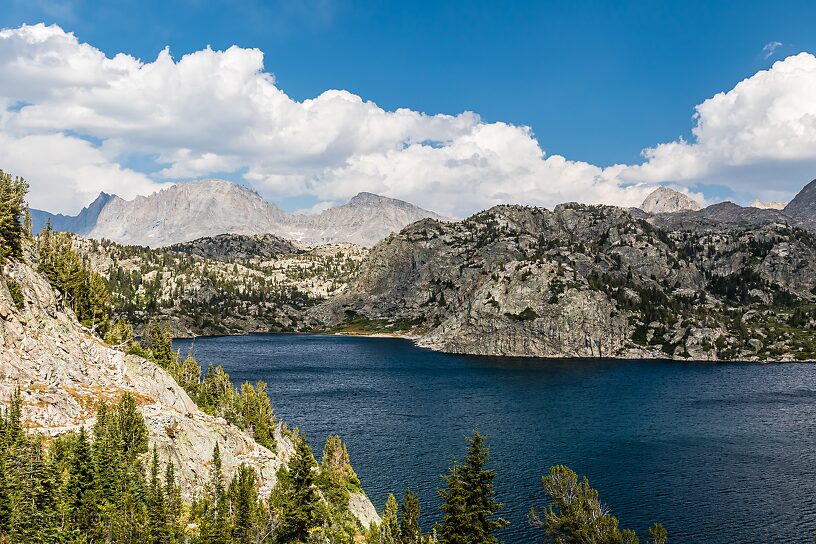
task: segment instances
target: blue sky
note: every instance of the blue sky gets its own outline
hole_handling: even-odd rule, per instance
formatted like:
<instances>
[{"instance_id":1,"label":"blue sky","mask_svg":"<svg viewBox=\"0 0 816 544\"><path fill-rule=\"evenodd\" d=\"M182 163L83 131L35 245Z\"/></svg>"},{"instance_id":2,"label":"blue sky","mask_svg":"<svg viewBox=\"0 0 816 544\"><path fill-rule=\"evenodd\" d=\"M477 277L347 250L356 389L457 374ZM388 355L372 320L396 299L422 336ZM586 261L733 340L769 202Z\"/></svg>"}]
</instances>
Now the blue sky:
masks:
<instances>
[{"instance_id":1,"label":"blue sky","mask_svg":"<svg viewBox=\"0 0 816 544\"><path fill-rule=\"evenodd\" d=\"M264 68L275 76L276 86L300 102L330 89L344 89L389 110L405 108L430 114L475 111L484 121L529 126L543 151L603 167L617 163L638 164L643 149L682 138L692 140L694 106L786 57L803 51L816 52L816 2L348 2L339 0L258 2L216 1L124 1L101 7L95 2L5 1L7 9L0 10L0 27L13 28L25 23L55 23L110 56L123 51L149 63L167 45L175 59L208 46L220 51L234 44L264 51ZM734 189L700 181L697 188L710 187L708 197L733 194Z\"/></svg>"},{"instance_id":2,"label":"blue sky","mask_svg":"<svg viewBox=\"0 0 816 544\"><path fill-rule=\"evenodd\" d=\"M487 120L529 125L546 151L601 165L636 161L643 148L690 134L693 106L788 54L816 50L816 2L607 2L459 2L227 1L113 1L114 7L99 7L97 2L12 1L16 6L0 16L0 27L18 26L22 22L56 22L107 53L127 52L148 61L168 44L175 56L195 51L208 45L221 50L235 44L264 50L266 65L286 92L296 99L311 98L330 88L346 89L389 109L407 107L428 113L475 111ZM762 48L773 41L783 43L769 59Z\"/></svg>"}]
</instances>

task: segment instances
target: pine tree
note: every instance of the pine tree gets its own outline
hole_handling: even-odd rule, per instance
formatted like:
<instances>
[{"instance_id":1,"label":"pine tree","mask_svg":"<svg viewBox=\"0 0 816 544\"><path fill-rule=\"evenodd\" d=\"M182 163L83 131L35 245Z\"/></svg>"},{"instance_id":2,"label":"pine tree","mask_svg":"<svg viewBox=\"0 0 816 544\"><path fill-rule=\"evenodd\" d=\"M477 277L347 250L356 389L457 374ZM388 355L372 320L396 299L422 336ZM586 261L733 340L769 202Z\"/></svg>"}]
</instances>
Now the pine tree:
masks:
<instances>
[{"instance_id":1,"label":"pine tree","mask_svg":"<svg viewBox=\"0 0 816 544\"><path fill-rule=\"evenodd\" d=\"M551 467L548 476L542 477L541 482L548 504L546 508L541 510L534 508L530 510L530 520L533 525L544 530L550 540L562 544L582 544L590 542L617 544L638 544L638 538L632 530L619 530L619 520L608 513L602 505L597 491L590 486L586 476L579 481L576 473L563 465ZM648 531L652 537L652 544L666 544L667 534L662 525L656 524Z\"/></svg>"},{"instance_id":2,"label":"pine tree","mask_svg":"<svg viewBox=\"0 0 816 544\"><path fill-rule=\"evenodd\" d=\"M481 434L474 432L474 436L467 439L470 447L464 463L460 467L455 461L448 475L444 478L448 489L439 491L444 501L442 508L444 513L443 522L439 529L440 542L450 544L491 544L499 542L493 533L509 524L505 519L493 517L501 510L502 505L496 502L493 486L494 471L485 469L489 456L489 451Z\"/></svg>"},{"instance_id":3,"label":"pine tree","mask_svg":"<svg viewBox=\"0 0 816 544\"><path fill-rule=\"evenodd\" d=\"M467 493L467 506L471 530L470 543L475 544L490 544L499 542L492 533L510 524L505 519L493 517L502 509L502 505L496 502L493 485L494 471L485 468L489 458L489 449L485 444L484 438L479 432L474 432L474 436L468 439L470 448L462 467L462 482Z\"/></svg>"},{"instance_id":4,"label":"pine tree","mask_svg":"<svg viewBox=\"0 0 816 544\"><path fill-rule=\"evenodd\" d=\"M115 407L113 423L115 431L117 435L116 439L120 442L121 451L124 456L129 459L133 459L140 454L147 452L148 448L147 428L141 415L137 409L135 401L130 393L125 393Z\"/></svg>"},{"instance_id":5,"label":"pine tree","mask_svg":"<svg viewBox=\"0 0 816 544\"><path fill-rule=\"evenodd\" d=\"M418 496L409 490L406 490L404 496L401 509L401 524L400 528L402 544L422 544L422 535L419 520L421 514Z\"/></svg>"},{"instance_id":6,"label":"pine tree","mask_svg":"<svg viewBox=\"0 0 816 544\"><path fill-rule=\"evenodd\" d=\"M278 540L282 542L306 542L310 530L320 526L323 521L323 511L316 485L317 469L317 463L304 437L300 436L297 440L294 454L287 466L282 468L279 472L276 493L276 501L280 518L277 533Z\"/></svg>"},{"instance_id":7,"label":"pine tree","mask_svg":"<svg viewBox=\"0 0 816 544\"><path fill-rule=\"evenodd\" d=\"M234 475L229 487L229 495L233 513L232 528L232 542L236 544L250 544L254 541L256 520L258 513L258 498L255 471L247 465L241 465Z\"/></svg>"},{"instance_id":8,"label":"pine tree","mask_svg":"<svg viewBox=\"0 0 816 544\"><path fill-rule=\"evenodd\" d=\"M168 520L167 509L165 498L165 494L160 477L160 470L158 453L154 445L150 471L150 479L147 500L147 506L150 529L150 542L153 544L170 544L170 530L167 524Z\"/></svg>"},{"instance_id":9,"label":"pine tree","mask_svg":"<svg viewBox=\"0 0 816 544\"><path fill-rule=\"evenodd\" d=\"M330 435L327 439L321 460L321 468L344 485L355 490L360 488L360 481L352 467L350 461L350 457L346 446L338 435Z\"/></svg>"},{"instance_id":10,"label":"pine tree","mask_svg":"<svg viewBox=\"0 0 816 544\"><path fill-rule=\"evenodd\" d=\"M25 201L25 197L28 190L28 184L21 177L14 177L0 170L0 265L4 264L7 258L22 259L22 254L24 227L22 222L24 212L27 208Z\"/></svg>"},{"instance_id":11,"label":"pine tree","mask_svg":"<svg viewBox=\"0 0 816 544\"><path fill-rule=\"evenodd\" d=\"M166 522L170 538L169 541L172 544L180 544L183 540L183 528L181 522L183 506L180 487L176 482L175 468L172 462L168 461L165 473L164 486L163 490L165 498L167 520Z\"/></svg>"},{"instance_id":12,"label":"pine tree","mask_svg":"<svg viewBox=\"0 0 816 544\"><path fill-rule=\"evenodd\" d=\"M443 512L443 523L437 527L440 544L470 544L468 539L470 532L469 525L470 521L467 509L467 493L462 481L461 470L458 463L454 460L448 474L443 477L447 488L438 491L443 501L441 508Z\"/></svg>"},{"instance_id":13,"label":"pine tree","mask_svg":"<svg viewBox=\"0 0 816 544\"><path fill-rule=\"evenodd\" d=\"M378 544L400 544L402 540L399 522L398 521L398 509L397 502L393 494L389 494L382 517L382 522L380 528L380 535Z\"/></svg>"},{"instance_id":14,"label":"pine tree","mask_svg":"<svg viewBox=\"0 0 816 544\"><path fill-rule=\"evenodd\" d=\"M214 447L209 480L205 488L202 503L201 521L200 528L202 544L227 544L229 540L229 511L222 469L222 462L218 442Z\"/></svg>"},{"instance_id":15,"label":"pine tree","mask_svg":"<svg viewBox=\"0 0 816 544\"><path fill-rule=\"evenodd\" d=\"M73 527L81 534L90 537L97 535L100 530L101 516L100 507L100 494L93 464L92 449L86 432L83 426L80 431L75 445L70 467L70 477L67 493L71 506Z\"/></svg>"},{"instance_id":16,"label":"pine tree","mask_svg":"<svg viewBox=\"0 0 816 544\"><path fill-rule=\"evenodd\" d=\"M148 326L149 336L149 347L151 351L154 362L167 369L178 359L172 348L172 336L170 332L169 323L160 323L158 319L152 319Z\"/></svg>"}]
</instances>

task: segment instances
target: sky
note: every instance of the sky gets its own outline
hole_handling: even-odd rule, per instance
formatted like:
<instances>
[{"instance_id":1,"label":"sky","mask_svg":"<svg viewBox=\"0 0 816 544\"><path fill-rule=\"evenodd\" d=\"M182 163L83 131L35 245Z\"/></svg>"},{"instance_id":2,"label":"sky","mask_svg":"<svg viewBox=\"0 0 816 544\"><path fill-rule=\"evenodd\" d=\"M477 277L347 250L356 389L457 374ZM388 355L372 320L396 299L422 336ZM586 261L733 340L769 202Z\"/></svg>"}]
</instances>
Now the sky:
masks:
<instances>
[{"instance_id":1,"label":"sky","mask_svg":"<svg viewBox=\"0 0 816 544\"><path fill-rule=\"evenodd\" d=\"M746 205L755 199L786 201L816 175L816 6L813 2L370 2L334 0L109 2L34 0L0 0L0 151L0 169L27 177L32 207L73 214L104 190L130 199L191 178L222 177L248 185L286 209L317 211L365 190L403 199L458 218L495 204L508 202L548 206L569 200L635 206L658 184L670 185L708 203L730 199Z\"/></svg>"}]
</instances>

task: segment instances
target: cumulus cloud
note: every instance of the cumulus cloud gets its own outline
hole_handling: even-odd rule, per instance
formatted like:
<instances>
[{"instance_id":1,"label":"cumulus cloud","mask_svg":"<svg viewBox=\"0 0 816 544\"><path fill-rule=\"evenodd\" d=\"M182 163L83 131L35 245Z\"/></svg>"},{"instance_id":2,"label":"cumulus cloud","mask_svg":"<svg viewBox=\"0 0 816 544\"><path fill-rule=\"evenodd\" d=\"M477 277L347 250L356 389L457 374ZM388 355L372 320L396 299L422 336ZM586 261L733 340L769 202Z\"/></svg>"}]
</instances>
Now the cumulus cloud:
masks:
<instances>
[{"instance_id":1,"label":"cumulus cloud","mask_svg":"<svg viewBox=\"0 0 816 544\"><path fill-rule=\"evenodd\" d=\"M802 53L774 63L770 69L761 71L738 83L731 91L719 93L696 107L693 143L680 139L644 150L645 163L622 170L623 179L645 183L670 181L687 186L702 184L717 184L726 186L738 192L753 194L771 200L790 196L801 188L816 173L816 57L808 53Z\"/></svg>"},{"instance_id":2,"label":"cumulus cloud","mask_svg":"<svg viewBox=\"0 0 816 544\"><path fill-rule=\"evenodd\" d=\"M463 216L497 203L516 202L550 206L569 200L637 206L656 183L669 182L687 187L714 182L752 188L758 197L777 199L781 196L768 194L768 184L750 181L764 168L781 163L788 169L779 182L780 194L802 185L799 169L811 167L814 160L814 79L816 59L806 53L778 63L697 107L694 142L679 140L646 150L643 165L603 167L546 154L527 127L484 122L473 112L430 115L407 109L389 111L344 90L329 90L312 99L297 101L287 96L264 67L262 51L235 47L220 52L207 48L174 60L168 48L148 63L123 53L110 57L57 26L37 25L0 31L0 167L28 177L32 185L32 206L72 213L102 190L126 197L150 193L171 182L226 173L242 179L272 201L285 197L311 197L321 203L342 201L363 190L408 200L450 216Z\"/></svg>"},{"instance_id":3,"label":"cumulus cloud","mask_svg":"<svg viewBox=\"0 0 816 544\"><path fill-rule=\"evenodd\" d=\"M58 27L39 24L0 31L0 107L0 135L15 148L33 151L5 158L4 166L32 179L32 205L72 212L99 188L122 195L155 191L161 183L227 172L239 173L268 199L309 195L321 201L341 201L363 190L409 199L450 215L464 215L498 202L530 202L549 205L565 200L606 201L624 204L638 203L645 188L628 186L594 166L554 156L547 157L527 128L498 123L486 124L474 113L428 115L407 109L389 111L344 90L329 90L312 99L296 102L279 89L272 74L264 70L262 51L233 47L224 51L202 50L174 60L167 48L149 63L121 53L111 58ZM151 176L123 167L131 156L150 157L157 164ZM55 151L53 160L33 150L33 138L43 139Z\"/></svg>"}]
</instances>

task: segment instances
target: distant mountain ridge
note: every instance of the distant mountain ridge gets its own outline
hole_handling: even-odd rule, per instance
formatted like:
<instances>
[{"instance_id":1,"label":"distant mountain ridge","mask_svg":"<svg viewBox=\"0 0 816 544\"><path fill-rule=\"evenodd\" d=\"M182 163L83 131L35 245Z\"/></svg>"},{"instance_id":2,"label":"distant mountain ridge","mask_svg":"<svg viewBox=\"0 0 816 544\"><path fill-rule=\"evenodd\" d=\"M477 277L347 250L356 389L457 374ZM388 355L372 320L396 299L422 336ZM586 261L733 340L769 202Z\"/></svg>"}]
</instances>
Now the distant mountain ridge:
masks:
<instances>
[{"instance_id":1,"label":"distant mountain ridge","mask_svg":"<svg viewBox=\"0 0 816 544\"><path fill-rule=\"evenodd\" d=\"M38 233L49 217L55 230L72 232L96 239L107 239L123 244L160 247L228 233L246 235L270 234L310 244L339 243L349 242L365 246L372 246L389 235L420 219L429 218L444 220L442 216L403 201L368 193L360 193L344 205L334 207L314 215L289 213L266 201L256 192L248 188L225 180L213 179L181 183L148 196L140 196L130 201L103 193L77 216L56 215L32 209L32 227Z\"/></svg>"}]
</instances>

